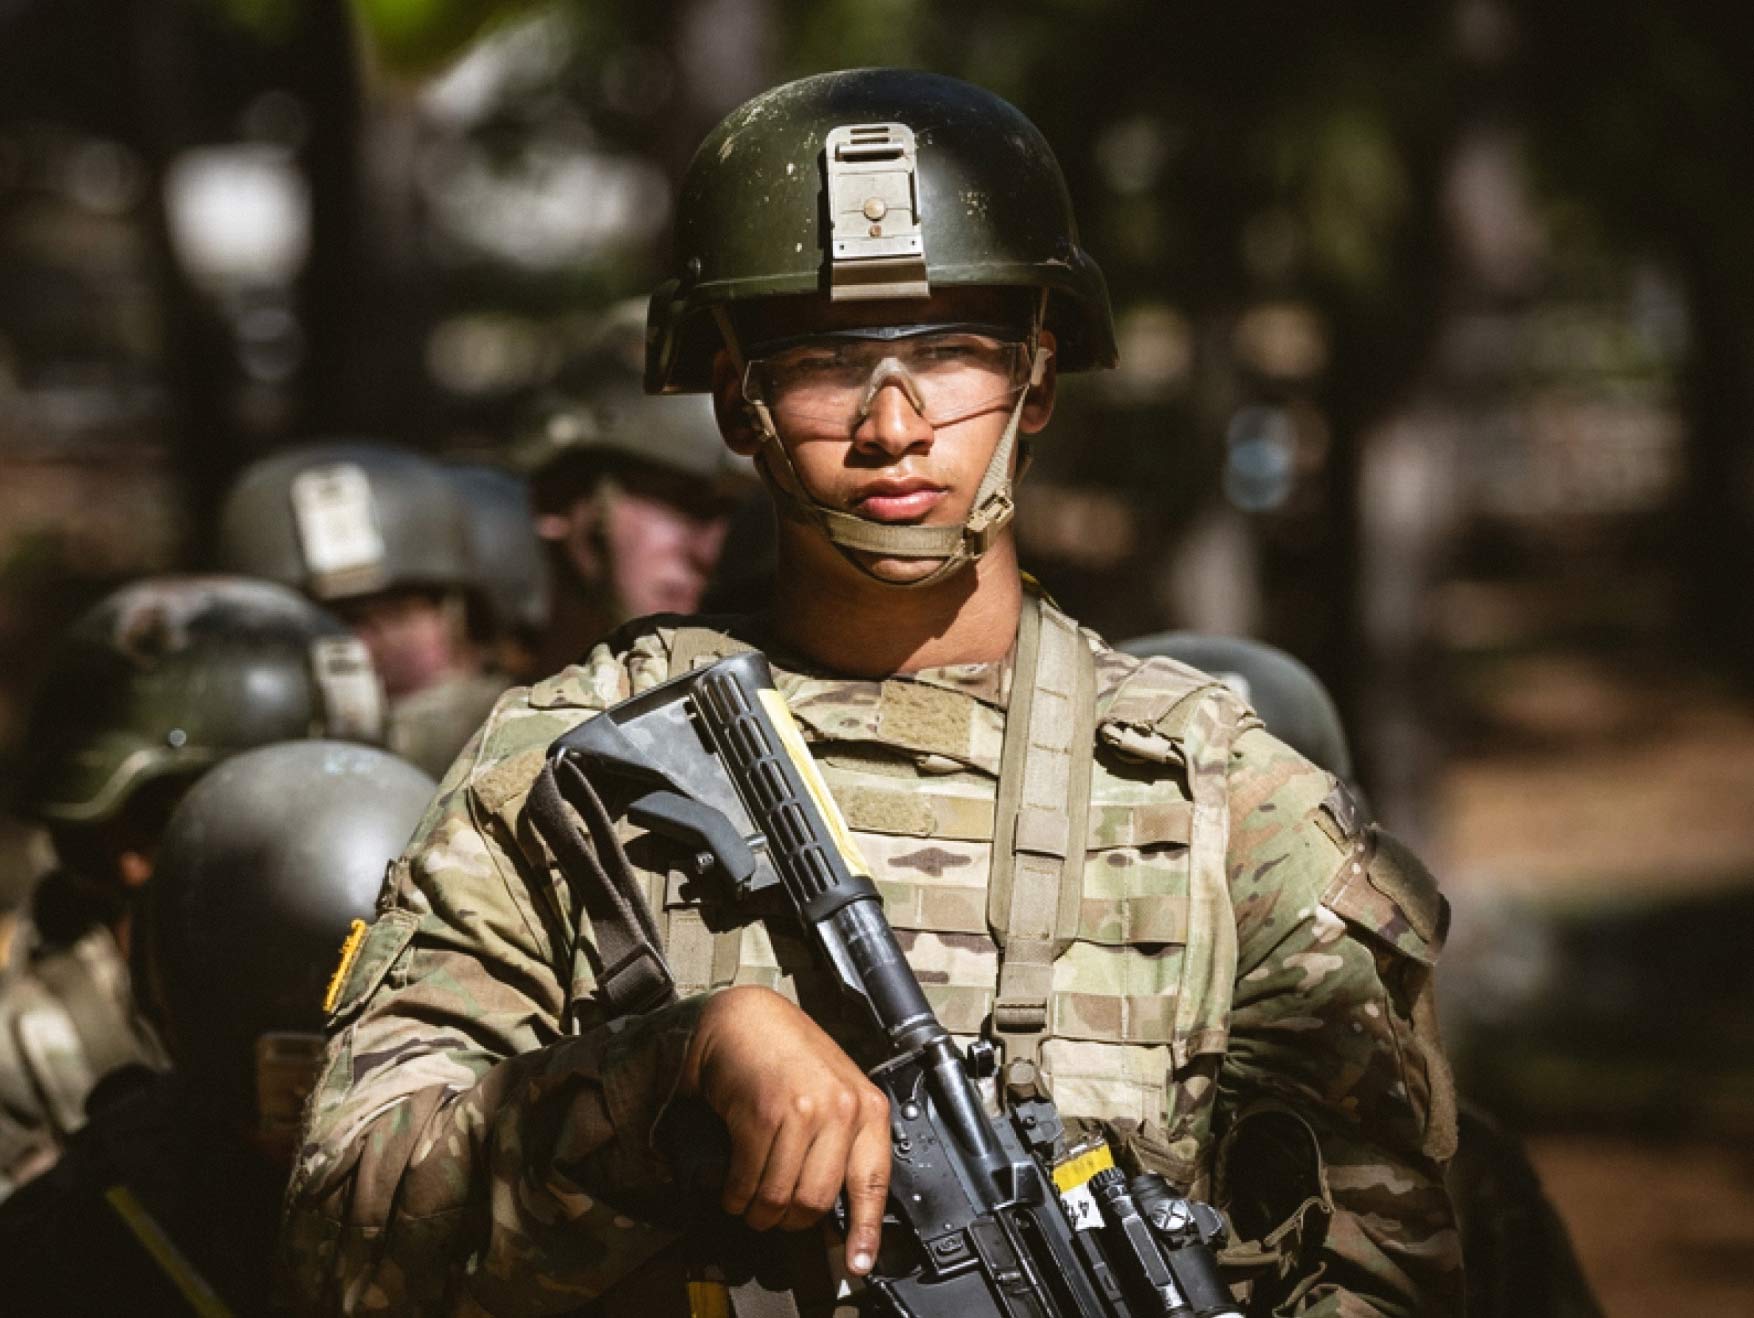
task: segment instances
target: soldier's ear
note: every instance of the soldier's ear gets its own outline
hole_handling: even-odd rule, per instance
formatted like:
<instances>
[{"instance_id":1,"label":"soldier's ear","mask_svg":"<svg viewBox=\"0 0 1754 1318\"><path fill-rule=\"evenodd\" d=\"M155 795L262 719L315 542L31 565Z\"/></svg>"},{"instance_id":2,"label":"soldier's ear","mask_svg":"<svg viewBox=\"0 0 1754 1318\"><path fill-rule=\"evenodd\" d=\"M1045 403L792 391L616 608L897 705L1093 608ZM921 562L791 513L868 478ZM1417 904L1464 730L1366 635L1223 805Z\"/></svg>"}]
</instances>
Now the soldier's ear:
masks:
<instances>
[{"instance_id":1,"label":"soldier's ear","mask_svg":"<svg viewBox=\"0 0 1754 1318\"><path fill-rule=\"evenodd\" d=\"M1057 342L1051 331L1043 330L1040 337L1041 346L1049 350L1043 366L1040 382L1029 389L1020 420L1020 430L1025 434L1035 434L1045 428L1051 417L1056 396L1057 378L1056 357L1052 354Z\"/></svg>"},{"instance_id":2,"label":"soldier's ear","mask_svg":"<svg viewBox=\"0 0 1754 1318\"><path fill-rule=\"evenodd\" d=\"M760 447L761 435L751 407L743 397L741 376L727 351L721 349L715 356L713 366L713 396L716 420L727 446L734 452L744 456L753 456Z\"/></svg>"}]
</instances>

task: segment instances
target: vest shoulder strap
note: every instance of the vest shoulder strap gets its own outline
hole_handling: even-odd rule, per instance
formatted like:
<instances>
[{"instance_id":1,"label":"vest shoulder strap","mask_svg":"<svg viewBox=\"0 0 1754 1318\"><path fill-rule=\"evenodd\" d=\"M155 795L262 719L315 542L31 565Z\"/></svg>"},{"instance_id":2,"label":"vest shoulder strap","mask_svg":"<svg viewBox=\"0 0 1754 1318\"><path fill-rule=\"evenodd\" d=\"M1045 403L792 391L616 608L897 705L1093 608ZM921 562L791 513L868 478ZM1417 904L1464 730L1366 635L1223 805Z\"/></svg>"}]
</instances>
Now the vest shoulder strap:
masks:
<instances>
[{"instance_id":1,"label":"vest shoulder strap","mask_svg":"<svg viewBox=\"0 0 1754 1318\"><path fill-rule=\"evenodd\" d=\"M1054 961L1074 934L1081 906L1092 767L1094 762L1095 658L1076 624L1031 593L1024 597L996 795L988 916L1002 954L993 1023L1006 1051L1006 1084L1015 1093L1026 1093L1035 1083L1041 1042L1047 1034Z\"/></svg>"}]
</instances>

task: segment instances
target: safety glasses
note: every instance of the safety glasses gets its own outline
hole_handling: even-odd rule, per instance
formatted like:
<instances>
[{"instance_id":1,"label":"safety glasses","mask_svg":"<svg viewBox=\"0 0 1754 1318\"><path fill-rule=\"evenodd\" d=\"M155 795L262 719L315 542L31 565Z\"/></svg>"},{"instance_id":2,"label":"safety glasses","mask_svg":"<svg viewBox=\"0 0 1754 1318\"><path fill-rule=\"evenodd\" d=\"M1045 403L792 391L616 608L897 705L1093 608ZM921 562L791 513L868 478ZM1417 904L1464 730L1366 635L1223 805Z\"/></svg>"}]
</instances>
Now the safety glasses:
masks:
<instances>
[{"instance_id":1,"label":"safety glasses","mask_svg":"<svg viewBox=\"0 0 1754 1318\"><path fill-rule=\"evenodd\" d=\"M742 384L745 398L766 406L779 422L807 419L852 431L868 416L882 388L898 386L927 423L939 428L1010 404L1028 386L1032 355L1029 343L1013 328L984 324L940 324L858 329L752 347Z\"/></svg>"}]
</instances>

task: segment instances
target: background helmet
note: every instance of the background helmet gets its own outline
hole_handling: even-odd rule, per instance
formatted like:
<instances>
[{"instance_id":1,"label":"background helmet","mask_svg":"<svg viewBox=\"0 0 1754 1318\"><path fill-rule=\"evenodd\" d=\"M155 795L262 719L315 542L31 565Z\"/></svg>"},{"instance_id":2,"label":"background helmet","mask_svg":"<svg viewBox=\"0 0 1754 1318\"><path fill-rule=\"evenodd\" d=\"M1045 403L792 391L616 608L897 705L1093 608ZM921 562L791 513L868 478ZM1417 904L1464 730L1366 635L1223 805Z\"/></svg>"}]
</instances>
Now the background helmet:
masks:
<instances>
[{"instance_id":1,"label":"background helmet","mask_svg":"<svg viewBox=\"0 0 1754 1318\"><path fill-rule=\"evenodd\" d=\"M916 297L954 286L1009 287L1047 292L1046 327L1056 335L1058 367L1070 371L1112 366L1116 355L1112 318L1102 273L1081 246L1063 174L1042 134L1020 111L985 89L939 74L903 69L864 69L816 75L773 88L733 111L704 141L687 170L676 206L673 276L656 291L650 302L646 386L653 393L709 390L712 360L722 341L712 312L750 299L825 294L831 298Z\"/></svg>"},{"instance_id":2,"label":"background helmet","mask_svg":"<svg viewBox=\"0 0 1754 1318\"><path fill-rule=\"evenodd\" d=\"M225 569L262 577L293 587L321 601L336 601L403 587L473 588L478 581L470 549L468 513L455 487L438 463L412 451L366 442L337 442L301 446L271 455L247 467L227 495L220 517L219 558Z\"/></svg>"},{"instance_id":3,"label":"background helmet","mask_svg":"<svg viewBox=\"0 0 1754 1318\"><path fill-rule=\"evenodd\" d=\"M1128 640L1117 648L1138 657L1169 657L1222 679L1250 703L1266 724L1267 730L1321 768L1350 784L1355 773L1348 741L1337 707L1324 684L1305 664L1283 650L1251 638L1171 631Z\"/></svg>"},{"instance_id":4,"label":"background helmet","mask_svg":"<svg viewBox=\"0 0 1754 1318\"><path fill-rule=\"evenodd\" d=\"M296 1123L302 1095L287 1090L307 1089L321 1040L325 986L354 920L370 920L389 863L401 853L437 786L417 768L379 749L324 740L266 746L233 758L201 779L180 803L165 829L153 882L147 888L136 962L144 1003L165 1031L176 1064L206 1093L237 1113L262 1112L278 1127Z\"/></svg>"},{"instance_id":5,"label":"background helmet","mask_svg":"<svg viewBox=\"0 0 1754 1318\"><path fill-rule=\"evenodd\" d=\"M364 646L336 619L287 587L242 577L154 577L115 591L82 616L60 642L31 710L26 742L23 809L48 824L90 824L113 818L141 785L163 776L199 773L232 753L271 742L317 735L378 742L383 736L383 693Z\"/></svg>"},{"instance_id":6,"label":"background helmet","mask_svg":"<svg viewBox=\"0 0 1754 1318\"><path fill-rule=\"evenodd\" d=\"M538 402L532 429L513 453L517 466L535 479L540 489L553 478L575 473L586 478L618 463L639 462L731 493L754 484L754 468L749 458L732 453L723 442L709 398L660 399L647 396L643 386L646 302L642 300L624 302L611 309L581 357L564 374L557 388Z\"/></svg>"},{"instance_id":7,"label":"background helmet","mask_svg":"<svg viewBox=\"0 0 1754 1318\"><path fill-rule=\"evenodd\" d=\"M495 633L528 634L540 632L548 622L550 585L548 567L533 525L529 481L513 472L487 465L457 465L444 469L468 509L471 555L477 571L481 595L487 605Z\"/></svg>"}]
</instances>

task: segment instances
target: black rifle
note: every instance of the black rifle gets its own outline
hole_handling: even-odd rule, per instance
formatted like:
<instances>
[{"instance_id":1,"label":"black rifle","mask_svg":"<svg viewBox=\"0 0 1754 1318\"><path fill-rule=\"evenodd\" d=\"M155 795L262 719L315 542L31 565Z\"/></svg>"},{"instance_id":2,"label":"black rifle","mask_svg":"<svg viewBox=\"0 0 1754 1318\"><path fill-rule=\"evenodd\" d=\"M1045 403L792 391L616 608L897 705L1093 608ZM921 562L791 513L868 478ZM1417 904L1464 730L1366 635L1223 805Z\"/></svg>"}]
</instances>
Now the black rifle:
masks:
<instances>
[{"instance_id":1,"label":"black rifle","mask_svg":"<svg viewBox=\"0 0 1754 1318\"><path fill-rule=\"evenodd\" d=\"M1101 1140L1069 1148L1060 1116L1046 1097L1013 1102L1001 1117L988 1116L975 1082L995 1072L994 1048L983 1040L961 1053L932 1011L883 913L878 893L760 653L746 653L691 672L621 704L559 738L548 753L556 768L626 781L645 791L627 808L630 821L686 847L697 880L716 885L727 900L804 937L846 993L865 1003L891 1054L869 1074L891 1101L893 1167L880 1256L868 1281L896 1315L1028 1318L1219 1317L1241 1314L1217 1270L1212 1248L1223 1243L1223 1221L1211 1206L1178 1197L1161 1175L1124 1176Z\"/></svg>"}]
</instances>

